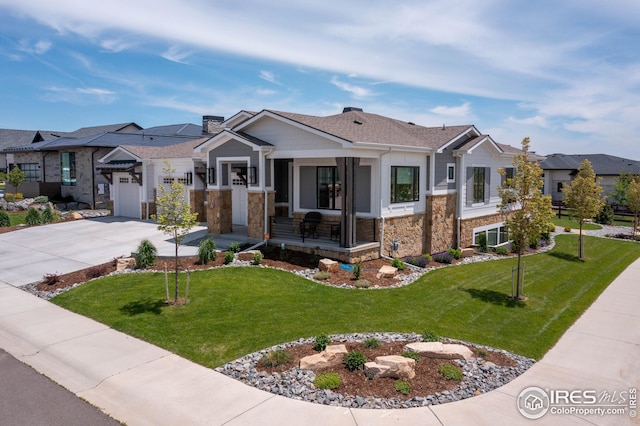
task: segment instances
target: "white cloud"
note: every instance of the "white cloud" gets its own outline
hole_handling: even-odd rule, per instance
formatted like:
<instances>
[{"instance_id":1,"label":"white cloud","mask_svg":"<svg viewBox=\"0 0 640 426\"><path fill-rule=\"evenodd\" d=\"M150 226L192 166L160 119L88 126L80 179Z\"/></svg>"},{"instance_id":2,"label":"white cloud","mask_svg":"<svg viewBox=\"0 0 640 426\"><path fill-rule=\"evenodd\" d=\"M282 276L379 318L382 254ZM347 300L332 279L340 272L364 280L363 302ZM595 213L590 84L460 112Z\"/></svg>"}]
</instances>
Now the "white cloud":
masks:
<instances>
[{"instance_id":1,"label":"white cloud","mask_svg":"<svg viewBox=\"0 0 640 426\"><path fill-rule=\"evenodd\" d=\"M523 118L508 117L508 121L519 124L536 126L543 128L547 128L549 125L546 117L539 115Z\"/></svg>"},{"instance_id":2,"label":"white cloud","mask_svg":"<svg viewBox=\"0 0 640 426\"><path fill-rule=\"evenodd\" d=\"M470 116L471 110L469 101L462 104L462 105L450 107L448 106L438 106L430 110L433 114L450 117L466 118Z\"/></svg>"},{"instance_id":3,"label":"white cloud","mask_svg":"<svg viewBox=\"0 0 640 426\"><path fill-rule=\"evenodd\" d=\"M268 96L275 95L277 92L273 90L267 89L257 89L256 92L259 95L264 96Z\"/></svg>"},{"instance_id":4,"label":"white cloud","mask_svg":"<svg viewBox=\"0 0 640 426\"><path fill-rule=\"evenodd\" d=\"M331 83L343 91L350 93L354 99L360 99L372 96L373 94L369 89L353 84L340 81L336 76L331 79Z\"/></svg>"},{"instance_id":5,"label":"white cloud","mask_svg":"<svg viewBox=\"0 0 640 426\"><path fill-rule=\"evenodd\" d=\"M275 75L272 71L261 70L259 76L262 79L268 82L275 84L280 84L276 79Z\"/></svg>"},{"instance_id":6,"label":"white cloud","mask_svg":"<svg viewBox=\"0 0 640 426\"><path fill-rule=\"evenodd\" d=\"M49 92L44 95L45 100L56 102L64 102L73 104L84 105L99 103L100 104L106 104L114 102L118 95L114 92L109 90L97 88L71 88L56 86L51 86L45 89Z\"/></svg>"},{"instance_id":7,"label":"white cloud","mask_svg":"<svg viewBox=\"0 0 640 426\"><path fill-rule=\"evenodd\" d=\"M38 55L42 55L50 50L53 44L47 40L40 40L32 44L29 40L24 39L20 41L19 50L26 53Z\"/></svg>"},{"instance_id":8,"label":"white cloud","mask_svg":"<svg viewBox=\"0 0 640 426\"><path fill-rule=\"evenodd\" d=\"M171 46L170 48L161 54L163 58L173 62L184 64L190 64L186 60L191 54L191 52L182 51L179 47L175 46Z\"/></svg>"},{"instance_id":9,"label":"white cloud","mask_svg":"<svg viewBox=\"0 0 640 426\"><path fill-rule=\"evenodd\" d=\"M136 43L130 41L123 38L118 38L114 39L106 39L101 41L100 44L101 47L108 52L117 53L130 49L136 46Z\"/></svg>"}]
</instances>

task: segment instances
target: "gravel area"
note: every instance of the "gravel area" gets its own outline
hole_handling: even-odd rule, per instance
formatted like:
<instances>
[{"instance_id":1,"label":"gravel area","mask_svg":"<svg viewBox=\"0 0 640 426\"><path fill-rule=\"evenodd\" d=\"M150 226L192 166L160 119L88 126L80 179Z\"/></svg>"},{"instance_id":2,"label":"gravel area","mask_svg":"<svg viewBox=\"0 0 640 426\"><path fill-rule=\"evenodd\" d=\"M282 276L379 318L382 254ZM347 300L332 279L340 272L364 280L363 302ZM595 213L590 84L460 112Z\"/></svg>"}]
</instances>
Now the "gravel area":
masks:
<instances>
[{"instance_id":1,"label":"gravel area","mask_svg":"<svg viewBox=\"0 0 640 426\"><path fill-rule=\"evenodd\" d=\"M283 372L270 374L257 369L257 365L261 358L270 351L289 348L298 345L313 343L314 339L308 338L282 344L247 355L237 360L218 367L216 371L259 389L293 399L326 405L357 408L380 409L407 408L441 404L465 399L491 391L513 380L533 365L536 361L509 352L475 344L443 338L443 343L459 343L489 351L497 351L509 357L516 363L516 367L498 366L478 358L455 361L464 372L464 378L456 388L431 395L424 395L406 399L400 397L394 398L367 397L356 395L344 395L335 391L318 389L312 384L316 373L295 367ZM363 334L331 335L332 345L348 342L361 342L369 338L375 338L382 342L397 341L421 341L420 335L399 333L361 333Z\"/></svg>"}]
</instances>

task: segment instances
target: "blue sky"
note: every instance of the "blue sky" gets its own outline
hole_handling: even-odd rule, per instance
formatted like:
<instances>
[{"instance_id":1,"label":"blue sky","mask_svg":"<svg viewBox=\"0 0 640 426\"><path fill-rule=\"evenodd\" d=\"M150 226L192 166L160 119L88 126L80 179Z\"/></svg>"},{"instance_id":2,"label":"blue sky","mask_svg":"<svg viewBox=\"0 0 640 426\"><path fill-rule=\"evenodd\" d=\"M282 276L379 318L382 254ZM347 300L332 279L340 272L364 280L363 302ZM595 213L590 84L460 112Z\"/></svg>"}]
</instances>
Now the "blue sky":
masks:
<instances>
[{"instance_id":1,"label":"blue sky","mask_svg":"<svg viewBox=\"0 0 640 426\"><path fill-rule=\"evenodd\" d=\"M0 128L74 131L78 127L133 121L144 127L187 122L200 124L202 115L230 116L241 110L273 109L316 115L336 114L345 106L360 106L366 111L429 126L472 124L499 142L518 146L525 135L531 137L532 149L540 153L605 153L640 160L640 3L636 0L539 0L535 1L505 0L362 1L172 0L81 1L71 0L0 0Z\"/></svg>"}]
</instances>

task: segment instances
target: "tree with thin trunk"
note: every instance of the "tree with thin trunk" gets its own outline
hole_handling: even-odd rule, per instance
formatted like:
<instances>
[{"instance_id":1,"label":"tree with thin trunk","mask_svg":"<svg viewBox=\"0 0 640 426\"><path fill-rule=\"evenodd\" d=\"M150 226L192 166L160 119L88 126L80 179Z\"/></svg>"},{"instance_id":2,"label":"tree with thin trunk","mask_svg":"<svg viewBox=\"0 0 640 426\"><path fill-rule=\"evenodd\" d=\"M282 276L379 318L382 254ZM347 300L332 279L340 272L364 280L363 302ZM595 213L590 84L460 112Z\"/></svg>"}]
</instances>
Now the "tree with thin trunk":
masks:
<instances>
[{"instance_id":1,"label":"tree with thin trunk","mask_svg":"<svg viewBox=\"0 0 640 426\"><path fill-rule=\"evenodd\" d=\"M499 170L505 181L498 187L498 192L502 202L496 207L505 214L505 223L517 256L517 267L516 290L513 296L517 299L523 299L522 266L521 257L529 243L536 241L547 231L553 214L550 195L543 195L542 190L544 182L542 175L542 170L538 162L531 159L529 154L530 141L528 137L523 139L521 153L515 155L513 160L514 172L512 177L508 177L504 169Z\"/></svg>"},{"instance_id":2,"label":"tree with thin trunk","mask_svg":"<svg viewBox=\"0 0 640 426\"><path fill-rule=\"evenodd\" d=\"M629 188L630 184L634 178L634 175L631 173L623 171L615 180L613 186L613 190L611 194L611 198L615 200L618 205L623 206L627 206L627 202Z\"/></svg>"},{"instance_id":3,"label":"tree with thin trunk","mask_svg":"<svg viewBox=\"0 0 640 426\"><path fill-rule=\"evenodd\" d=\"M158 229L164 233L173 237L175 245L175 285L174 302L178 303L179 289L179 263L178 254L179 246L189 232L196 224L197 213L190 212L190 204L185 193L185 185L172 177L175 171L165 159L163 173L166 180L170 181L169 188L164 185L159 185L159 195L156 201L156 206L157 214L153 217L158 223Z\"/></svg>"},{"instance_id":4,"label":"tree with thin trunk","mask_svg":"<svg viewBox=\"0 0 640 426\"><path fill-rule=\"evenodd\" d=\"M26 177L25 173L17 166L13 167L7 175L7 180L14 188L14 194L17 194L18 190L18 186L25 181Z\"/></svg>"},{"instance_id":5,"label":"tree with thin trunk","mask_svg":"<svg viewBox=\"0 0 640 426\"><path fill-rule=\"evenodd\" d=\"M578 168L578 172L575 178L567 185L563 186L562 190L564 203L571 209L573 218L579 222L579 232L578 255L579 259L584 259L583 226L587 220L591 220L598 215L605 203L602 193L601 178L597 177L589 160L585 159Z\"/></svg>"},{"instance_id":6,"label":"tree with thin trunk","mask_svg":"<svg viewBox=\"0 0 640 426\"><path fill-rule=\"evenodd\" d=\"M638 216L640 212L640 175L638 175L630 182L628 190L627 199L627 203L628 207L634 214L634 220L632 230L632 234L635 238L636 233L638 229Z\"/></svg>"}]
</instances>

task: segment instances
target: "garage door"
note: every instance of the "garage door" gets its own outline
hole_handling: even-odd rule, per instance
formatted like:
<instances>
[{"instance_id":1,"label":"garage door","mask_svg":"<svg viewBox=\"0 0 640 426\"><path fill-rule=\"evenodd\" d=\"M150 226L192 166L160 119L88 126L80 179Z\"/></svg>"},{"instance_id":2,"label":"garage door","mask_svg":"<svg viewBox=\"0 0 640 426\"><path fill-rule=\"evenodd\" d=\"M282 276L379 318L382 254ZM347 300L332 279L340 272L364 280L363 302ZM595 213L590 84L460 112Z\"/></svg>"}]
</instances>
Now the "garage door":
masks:
<instances>
[{"instance_id":1,"label":"garage door","mask_svg":"<svg viewBox=\"0 0 640 426\"><path fill-rule=\"evenodd\" d=\"M128 175L123 175L119 176L113 176L116 184L115 186L114 215L128 217L139 219L140 217L140 186Z\"/></svg>"}]
</instances>

